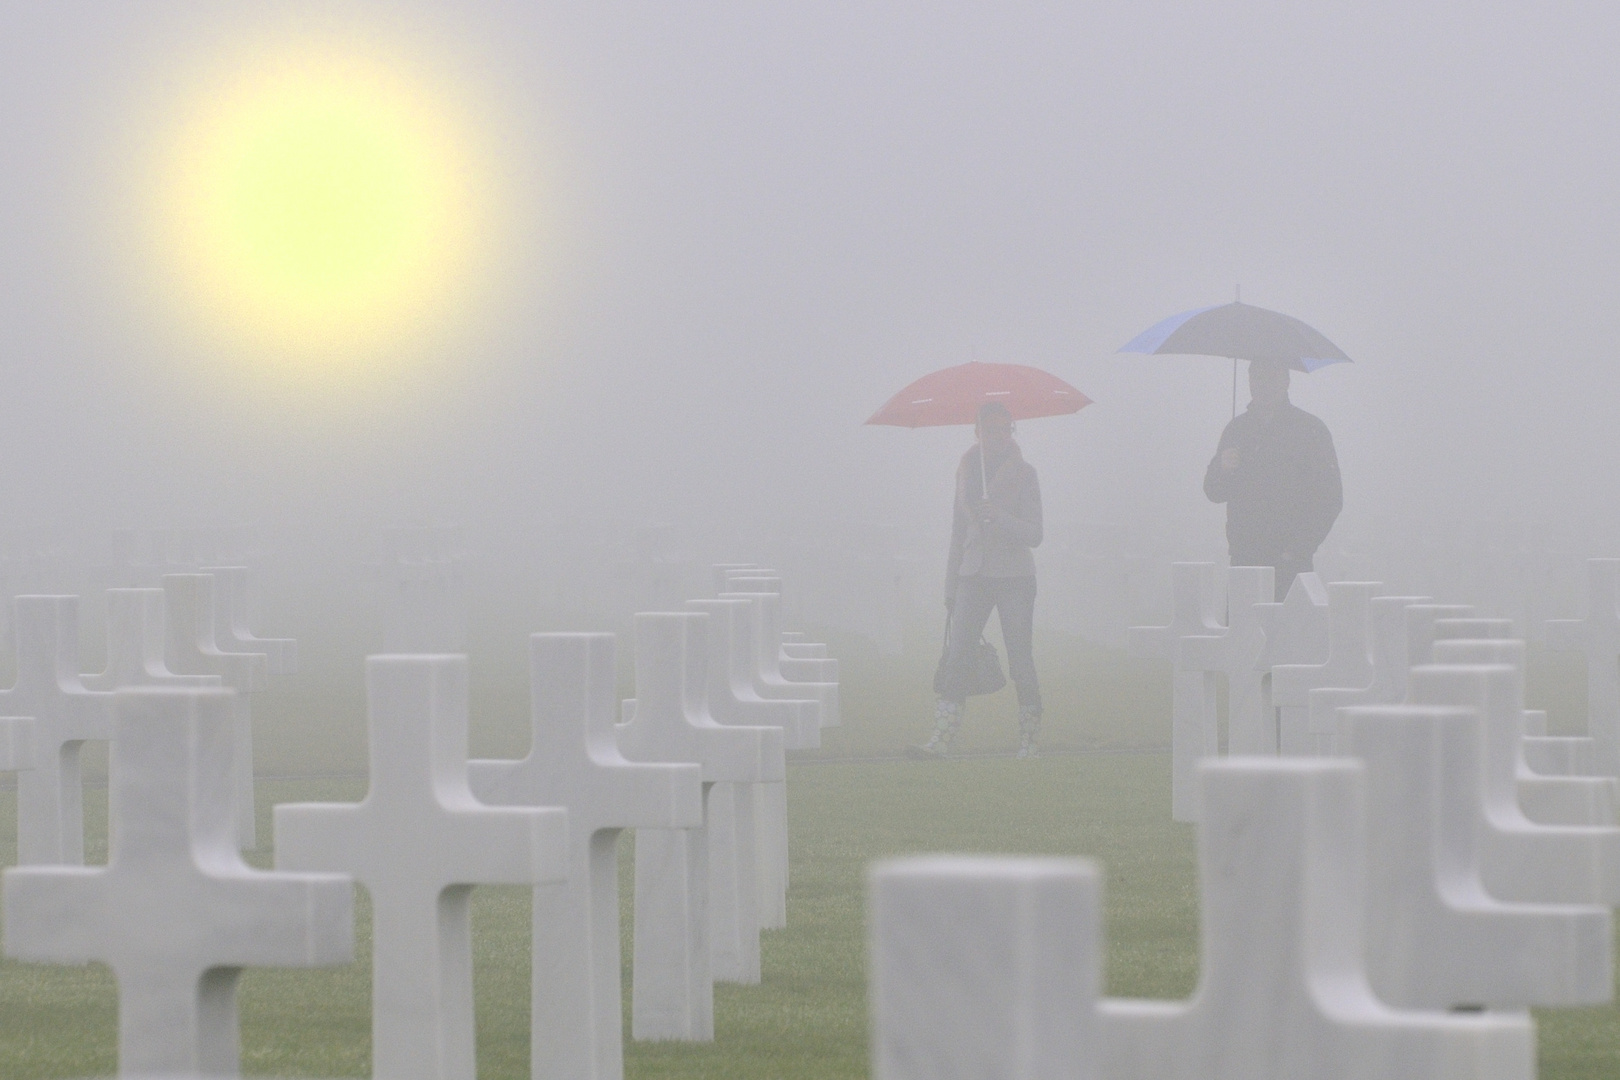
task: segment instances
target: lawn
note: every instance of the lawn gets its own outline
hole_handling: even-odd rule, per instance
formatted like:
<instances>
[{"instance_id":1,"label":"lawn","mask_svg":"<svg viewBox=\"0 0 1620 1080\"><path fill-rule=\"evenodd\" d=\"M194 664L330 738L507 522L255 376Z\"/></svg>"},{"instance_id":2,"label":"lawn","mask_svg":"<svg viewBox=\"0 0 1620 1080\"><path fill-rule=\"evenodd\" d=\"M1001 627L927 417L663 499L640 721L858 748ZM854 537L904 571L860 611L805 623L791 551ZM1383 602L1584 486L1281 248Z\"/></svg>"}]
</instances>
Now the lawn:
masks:
<instances>
[{"instance_id":1,"label":"lawn","mask_svg":"<svg viewBox=\"0 0 1620 1080\"><path fill-rule=\"evenodd\" d=\"M764 937L764 985L717 989L717 1039L712 1045L629 1044L626 1076L833 1080L866 1075L862 893L864 868L873 858L938 850L1086 855L1106 867L1108 948L1107 987L1110 994L1170 997L1190 994L1196 978L1196 889L1192 830L1168 820L1168 760L1156 751L1052 755L1032 762L993 758L924 764L897 762L807 763L791 769L792 878L788 927ZM368 924L361 903L360 955L354 965L321 971L249 971L240 988L244 1071L254 1075L363 1077L369 1070ZM115 992L106 970L0 963L0 1075L12 1080L106 1074L114 1070ZM519 1080L527 1075L528 893L520 888L479 889L474 906L480 1077ZM1620 1009L1546 1011L1540 1015L1542 1076L1548 1080L1611 1077L1620 1072ZM268 836L268 808L273 802L358 797L363 787L355 780L261 781L261 826ZM87 805L91 860L105 857L105 792L92 788ZM0 836L13 836L10 796L0 802Z\"/></svg>"}]
</instances>

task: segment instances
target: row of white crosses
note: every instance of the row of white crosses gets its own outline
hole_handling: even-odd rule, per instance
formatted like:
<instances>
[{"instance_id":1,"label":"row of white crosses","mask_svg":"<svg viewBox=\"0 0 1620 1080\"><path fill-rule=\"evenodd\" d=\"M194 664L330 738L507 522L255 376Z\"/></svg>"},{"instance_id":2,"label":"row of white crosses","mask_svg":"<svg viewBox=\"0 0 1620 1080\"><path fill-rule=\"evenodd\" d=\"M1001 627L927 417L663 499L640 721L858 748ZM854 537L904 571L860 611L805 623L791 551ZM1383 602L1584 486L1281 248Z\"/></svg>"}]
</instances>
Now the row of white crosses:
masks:
<instances>
[{"instance_id":1,"label":"row of white crosses","mask_svg":"<svg viewBox=\"0 0 1620 1080\"><path fill-rule=\"evenodd\" d=\"M1221 752L1216 712L1216 674L1227 676L1229 715L1225 752L1235 755L1309 755L1331 747L1334 710L1345 705L1394 703L1403 700L1408 670L1447 622L1473 615L1470 606L1433 604L1425 597L1381 596L1377 583L1337 582L1324 587L1314 574L1299 575L1282 603L1271 603L1271 568L1233 567L1227 574L1225 622L1218 611L1216 567L1206 563L1183 563L1173 566L1173 618L1167 626L1132 628L1129 641L1134 654L1171 660L1173 675L1172 746L1172 813L1175 820L1194 821L1196 763ZM1527 812L1538 819L1612 821L1617 800L1613 783L1571 784L1540 779L1557 774L1618 774L1601 763L1620 759L1620 616L1616 600L1620 561L1592 560L1592 614L1583 621L1548 624L1549 643L1588 651L1592 734L1581 738L1546 736L1544 715L1530 715L1519 768ZM1512 623L1498 619L1490 632L1499 636L1512 632Z\"/></svg>"},{"instance_id":2,"label":"row of white crosses","mask_svg":"<svg viewBox=\"0 0 1620 1080\"><path fill-rule=\"evenodd\" d=\"M75 702L93 702L103 728L59 736L112 738L110 859L106 869L67 865L24 866L5 875L5 947L12 956L55 962L107 961L120 988L120 1068L127 1074L195 1071L227 1076L236 1070L235 981L244 965L342 964L352 956L352 881L364 883L373 901L373 1071L385 1077L471 1080L475 1074L468 895L478 883L534 885L533 1076L615 1080L622 1075L617 834L639 829L633 1033L646 1038L712 1039L714 978L758 982L761 898L751 790L783 781L786 744L816 745L827 699L824 687L789 698L777 654L830 670L818 646L769 639L774 590L694 603L701 611L637 616L637 695L616 727L612 635L536 635L531 641L532 751L520 761L467 761L466 658L458 656L375 656L367 662L370 786L361 804L276 806L276 872L253 872L240 860L241 699L268 665L262 652L257 667L229 663L206 615L209 578L183 575L164 580L171 614L162 632L164 594L132 590L111 605L131 639L109 650L109 671L126 673L115 693L67 686ZM159 635L184 658L210 657L238 687L198 687L218 678L174 674L152 642ZM0 751L37 761L40 726L32 720L0 723ZM22 598L18 610L54 612L54 641L77 641L58 626L71 598ZM779 668L772 680L756 661L766 643Z\"/></svg>"},{"instance_id":3,"label":"row of white crosses","mask_svg":"<svg viewBox=\"0 0 1620 1080\"><path fill-rule=\"evenodd\" d=\"M1197 764L1202 959L1198 989L1186 1002L1102 998L1100 874L1077 860L946 858L905 860L875 868L870 883L874 1075L880 1080L992 1076L1102 1080L1307 1080L1311 1078L1529 1078L1536 1070L1530 1006L1588 1005L1610 1000L1614 982L1611 908L1620 900L1620 829L1610 824L1537 822L1521 806L1525 781L1538 779L1525 765L1524 646L1506 620L1475 619L1392 598L1375 624L1386 628L1366 690L1401 694L1391 703L1350 703L1337 687L1311 690L1308 708L1332 719L1323 757L1209 759ZM1396 649L1398 625L1408 628L1411 652Z\"/></svg>"},{"instance_id":4,"label":"row of white crosses","mask_svg":"<svg viewBox=\"0 0 1620 1080\"><path fill-rule=\"evenodd\" d=\"M18 840L20 864L83 863L82 787L78 763L84 742L111 738L112 692L132 686L222 685L240 691L232 700L236 726L234 779L238 840L243 848L255 847L252 777L251 693L264 690L268 671L289 672L296 666L295 644L287 639L257 639L246 630L246 570L225 567L208 573L165 576L162 589L114 589L107 592L107 666L100 674L80 675L77 596L20 596L13 601L17 676L13 687L0 691L0 713L11 717L0 725L0 745L12 744L10 768L18 769ZM216 603L215 583L223 584L222 603Z\"/></svg>"}]
</instances>

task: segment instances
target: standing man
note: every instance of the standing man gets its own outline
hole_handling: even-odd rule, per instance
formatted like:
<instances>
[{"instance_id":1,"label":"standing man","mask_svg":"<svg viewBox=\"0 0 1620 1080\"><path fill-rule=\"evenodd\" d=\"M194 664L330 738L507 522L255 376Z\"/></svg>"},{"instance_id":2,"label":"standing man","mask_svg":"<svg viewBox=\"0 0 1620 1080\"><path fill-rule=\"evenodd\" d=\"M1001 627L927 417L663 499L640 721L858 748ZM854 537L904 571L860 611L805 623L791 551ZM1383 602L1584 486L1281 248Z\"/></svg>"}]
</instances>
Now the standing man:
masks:
<instances>
[{"instance_id":1,"label":"standing man","mask_svg":"<svg viewBox=\"0 0 1620 1080\"><path fill-rule=\"evenodd\" d=\"M1231 565L1275 567L1275 599L1281 601L1297 574L1312 571L1314 554L1326 537L1342 508L1341 478L1331 435L1321 420L1292 405L1288 396L1290 369L1282 362L1252 361L1248 373L1251 401L1246 411L1230 420L1206 472L1204 491L1212 502L1227 504L1227 533Z\"/></svg>"},{"instance_id":2,"label":"standing man","mask_svg":"<svg viewBox=\"0 0 1620 1080\"><path fill-rule=\"evenodd\" d=\"M913 748L919 757L945 757L961 723L966 699L974 683L978 643L992 611L996 611L1007 652L1008 673L1018 695L1019 758L1034 757L1042 713L1041 696L1032 655L1033 607L1037 590L1032 550L1043 538L1043 512L1036 470L1024 460L1014 437L1014 420L1005 405L990 401L979 407L976 427L977 443L966 452L957 467L952 536L946 571L945 601L949 614L946 653L937 685L935 729L925 746Z\"/></svg>"}]
</instances>

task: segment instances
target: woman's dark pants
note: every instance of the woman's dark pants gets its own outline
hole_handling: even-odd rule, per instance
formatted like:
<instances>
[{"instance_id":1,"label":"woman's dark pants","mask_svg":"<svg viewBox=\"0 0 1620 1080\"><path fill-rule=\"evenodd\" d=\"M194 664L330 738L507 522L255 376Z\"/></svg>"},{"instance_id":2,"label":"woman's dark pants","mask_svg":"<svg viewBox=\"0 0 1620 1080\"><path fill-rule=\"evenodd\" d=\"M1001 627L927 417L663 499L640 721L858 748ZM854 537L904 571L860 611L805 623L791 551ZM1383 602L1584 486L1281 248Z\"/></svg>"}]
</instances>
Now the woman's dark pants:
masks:
<instances>
[{"instance_id":1,"label":"woman's dark pants","mask_svg":"<svg viewBox=\"0 0 1620 1080\"><path fill-rule=\"evenodd\" d=\"M1036 594L1036 579L1032 577L984 577L975 575L960 577L950 622L946 680L940 697L959 704L965 701L974 680L976 646L980 640L992 610L997 612L1007 655L1008 674L1016 689L1019 704L1040 711L1041 697L1032 654L1033 606Z\"/></svg>"}]
</instances>

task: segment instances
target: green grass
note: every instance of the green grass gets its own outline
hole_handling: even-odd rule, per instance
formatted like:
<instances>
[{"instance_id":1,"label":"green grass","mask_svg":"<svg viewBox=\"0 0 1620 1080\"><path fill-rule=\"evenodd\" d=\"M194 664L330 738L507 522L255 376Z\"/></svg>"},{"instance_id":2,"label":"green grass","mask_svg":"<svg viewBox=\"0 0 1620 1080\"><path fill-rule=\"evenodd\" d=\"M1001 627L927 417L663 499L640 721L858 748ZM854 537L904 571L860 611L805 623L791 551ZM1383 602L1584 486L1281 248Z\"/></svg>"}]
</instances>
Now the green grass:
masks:
<instances>
[{"instance_id":1,"label":"green grass","mask_svg":"<svg viewBox=\"0 0 1620 1080\"><path fill-rule=\"evenodd\" d=\"M762 985L717 987L717 1039L712 1045L628 1044L628 1078L831 1079L866 1076L863 897L865 867L875 858L924 851L1003 852L1082 855L1098 859L1106 871L1107 991L1114 995L1174 997L1190 994L1195 982L1197 903L1192 829L1168 821L1168 758L1156 752L1052 756L1031 762L994 758L927 764L882 762L795 765L789 784L793 859L788 928L764 935ZM369 921L361 896L358 959L346 967L317 971L248 971L239 995L244 1071L261 1075L348 1077L369 1074ZM115 992L106 969L39 966L0 962L0 1076L15 1080L107 1074L114 1069ZM529 897L526 889L486 888L474 893L479 1076L517 1080L527 1076ZM1610 1007L1540 1013L1542 1077L1548 1080L1613 1077L1620 1068L1620 1010ZM262 829L273 801L358 798L363 785L353 780L266 781L260 785ZM105 792L92 789L87 807L93 860L105 857ZM0 835L11 841L14 803L0 799Z\"/></svg>"}]
</instances>

